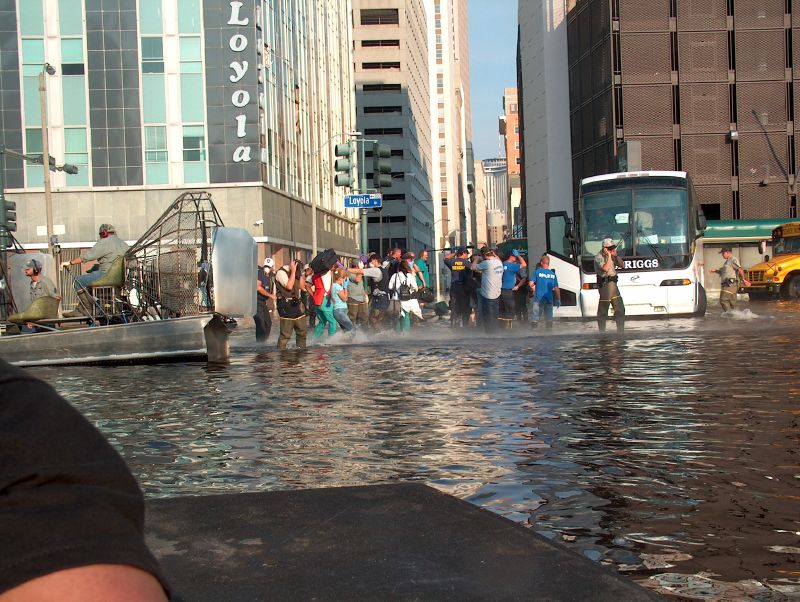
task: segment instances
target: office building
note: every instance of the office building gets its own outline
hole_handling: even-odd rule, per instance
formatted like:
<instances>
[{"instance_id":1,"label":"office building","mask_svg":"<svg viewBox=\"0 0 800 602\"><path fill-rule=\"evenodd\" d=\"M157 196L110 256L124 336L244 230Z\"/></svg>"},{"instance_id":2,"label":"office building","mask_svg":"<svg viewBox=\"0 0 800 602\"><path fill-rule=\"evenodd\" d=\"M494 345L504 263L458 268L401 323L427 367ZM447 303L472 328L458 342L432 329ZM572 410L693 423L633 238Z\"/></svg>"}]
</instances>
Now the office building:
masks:
<instances>
[{"instance_id":1,"label":"office building","mask_svg":"<svg viewBox=\"0 0 800 602\"><path fill-rule=\"evenodd\" d=\"M383 210L369 213L368 223L369 250L382 253L395 246L416 251L433 246L434 202L431 192L431 126L428 17L422 0L353 0L355 81L357 109L357 126L366 140L376 140L391 147L392 185L379 191L383 193ZM368 187L372 187L372 146L367 143L365 168Z\"/></svg>"},{"instance_id":2,"label":"office building","mask_svg":"<svg viewBox=\"0 0 800 602\"><path fill-rule=\"evenodd\" d=\"M521 199L521 175L522 167L518 93L516 88L504 88L503 107L504 112L499 119L499 131L503 144L507 165L509 193L508 222L511 226L511 238L517 238L524 236L524 225L526 216L522 214Z\"/></svg>"},{"instance_id":3,"label":"office building","mask_svg":"<svg viewBox=\"0 0 800 602\"><path fill-rule=\"evenodd\" d=\"M486 193L486 178L482 160L474 160L475 186L475 219L476 223L475 238L475 242L478 247L488 244L489 239L488 232L488 213Z\"/></svg>"},{"instance_id":4,"label":"office building","mask_svg":"<svg viewBox=\"0 0 800 602\"><path fill-rule=\"evenodd\" d=\"M637 140L641 145L641 169L683 169L691 175L708 219L741 219L797 216L795 183L797 140L794 127L800 69L797 52L800 48L800 9L796 3L773 0L742 1L710 0L701 3L679 0L646 4L632 0L570 1L568 20L568 47L570 71L573 171L575 180L616 168L615 151L623 141Z\"/></svg>"},{"instance_id":5,"label":"office building","mask_svg":"<svg viewBox=\"0 0 800 602\"><path fill-rule=\"evenodd\" d=\"M570 89L568 77L567 44L567 8L565 0L532 0L518 4L519 29L518 33L517 84L521 122L522 171L520 181L525 183L523 192L529 248L544 248L546 240L545 214L554 211L572 211L572 167L570 143Z\"/></svg>"},{"instance_id":6,"label":"office building","mask_svg":"<svg viewBox=\"0 0 800 602\"><path fill-rule=\"evenodd\" d=\"M433 161L438 164L438 181L434 180L433 190L434 198L441 200L441 221L437 226L437 239L442 241L441 246L465 245L473 241L470 189L475 183L468 180L468 144L471 140L471 122L467 4L467 0L433 0L434 20L434 60L436 120Z\"/></svg>"},{"instance_id":7,"label":"office building","mask_svg":"<svg viewBox=\"0 0 800 602\"><path fill-rule=\"evenodd\" d=\"M95 241L99 222L115 223L122 238L135 241L175 198L185 190L209 189L226 225L246 227L261 245L260 255L274 255L280 262L291 253L307 257L312 247L311 223L316 219L319 248L332 247L349 256L357 253L357 213L343 208L343 192L332 183L332 144L354 128L354 94L349 1L289 0L273 3L205 2L195 0L0 0L0 27L4 28L0 93L3 145L33 155L42 151L38 80L47 62L56 72L46 76L50 152L57 161L78 165L77 175L52 174L54 224L64 248L87 246ZM31 246L46 246L42 168L6 156L6 186L18 208L19 240Z\"/></svg>"}]
</instances>

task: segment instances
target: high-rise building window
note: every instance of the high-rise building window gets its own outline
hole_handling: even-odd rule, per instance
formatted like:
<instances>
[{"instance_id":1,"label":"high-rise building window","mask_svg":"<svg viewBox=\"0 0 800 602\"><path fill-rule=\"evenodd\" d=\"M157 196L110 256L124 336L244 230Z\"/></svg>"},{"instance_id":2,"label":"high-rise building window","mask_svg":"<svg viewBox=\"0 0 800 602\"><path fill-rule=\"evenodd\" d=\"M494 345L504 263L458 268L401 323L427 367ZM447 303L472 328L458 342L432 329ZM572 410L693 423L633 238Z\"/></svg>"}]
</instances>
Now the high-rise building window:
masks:
<instances>
[{"instance_id":1,"label":"high-rise building window","mask_svg":"<svg viewBox=\"0 0 800 602\"><path fill-rule=\"evenodd\" d=\"M363 84L363 91L366 92L398 91L401 91L401 84Z\"/></svg>"},{"instance_id":2,"label":"high-rise building window","mask_svg":"<svg viewBox=\"0 0 800 602\"><path fill-rule=\"evenodd\" d=\"M180 33L200 33L200 0L178 0L178 24Z\"/></svg>"},{"instance_id":3,"label":"high-rise building window","mask_svg":"<svg viewBox=\"0 0 800 602\"><path fill-rule=\"evenodd\" d=\"M200 125L183 126L183 150L184 172L184 181L187 183L195 183L207 181L206 170L206 149L204 131L204 126Z\"/></svg>"},{"instance_id":4,"label":"high-rise building window","mask_svg":"<svg viewBox=\"0 0 800 602\"><path fill-rule=\"evenodd\" d=\"M61 40L61 52L62 56L61 73L63 76L74 75L83 75L85 72L83 54L83 40L80 38L65 38Z\"/></svg>"},{"instance_id":5,"label":"high-rise building window","mask_svg":"<svg viewBox=\"0 0 800 602\"><path fill-rule=\"evenodd\" d=\"M155 34L158 35L163 33L163 13L162 0L139 0L139 10L140 32L141 35Z\"/></svg>"},{"instance_id":6,"label":"high-rise building window","mask_svg":"<svg viewBox=\"0 0 800 602\"><path fill-rule=\"evenodd\" d=\"M78 173L73 175L67 175L67 184L78 186L89 186L89 181L87 131L86 127L80 128L65 128L64 132L65 142L65 162L74 165L78 167Z\"/></svg>"},{"instance_id":7,"label":"high-rise building window","mask_svg":"<svg viewBox=\"0 0 800 602\"><path fill-rule=\"evenodd\" d=\"M360 19L361 25L395 25L399 24L399 9L362 9L360 12Z\"/></svg>"},{"instance_id":8,"label":"high-rise building window","mask_svg":"<svg viewBox=\"0 0 800 602\"><path fill-rule=\"evenodd\" d=\"M44 36L44 23L43 0L24 0L19 3L20 32L24 36Z\"/></svg>"},{"instance_id":9,"label":"high-rise building window","mask_svg":"<svg viewBox=\"0 0 800 602\"><path fill-rule=\"evenodd\" d=\"M39 126L36 128L27 128L25 131L25 151L27 154L42 155L42 132ZM26 162L25 166L26 178L26 183L28 187L43 186L43 175L41 166Z\"/></svg>"},{"instance_id":10,"label":"high-rise building window","mask_svg":"<svg viewBox=\"0 0 800 602\"><path fill-rule=\"evenodd\" d=\"M400 43L399 39L384 39L382 40L361 40L361 47L399 47Z\"/></svg>"},{"instance_id":11,"label":"high-rise building window","mask_svg":"<svg viewBox=\"0 0 800 602\"><path fill-rule=\"evenodd\" d=\"M142 73L164 73L163 39L160 37L141 37L142 57Z\"/></svg>"},{"instance_id":12,"label":"high-rise building window","mask_svg":"<svg viewBox=\"0 0 800 602\"><path fill-rule=\"evenodd\" d=\"M400 70L400 62L367 62L362 64L362 68L365 70L377 70L379 69L384 70L393 69Z\"/></svg>"},{"instance_id":13,"label":"high-rise building window","mask_svg":"<svg viewBox=\"0 0 800 602\"><path fill-rule=\"evenodd\" d=\"M166 137L166 126L145 126L145 175L147 184L164 184L169 182L168 163L168 155Z\"/></svg>"},{"instance_id":14,"label":"high-rise building window","mask_svg":"<svg viewBox=\"0 0 800 602\"><path fill-rule=\"evenodd\" d=\"M519 131L519 126L515 126L514 129L514 133L518 134L520 130Z\"/></svg>"},{"instance_id":15,"label":"high-rise building window","mask_svg":"<svg viewBox=\"0 0 800 602\"><path fill-rule=\"evenodd\" d=\"M60 33L62 36L75 35L79 36L83 34L83 12L81 0L59 0L59 17Z\"/></svg>"},{"instance_id":16,"label":"high-rise building window","mask_svg":"<svg viewBox=\"0 0 800 602\"><path fill-rule=\"evenodd\" d=\"M181 109L182 121L187 122L204 122L203 82L201 56L201 44L199 36L181 36L180 41L180 63Z\"/></svg>"},{"instance_id":17,"label":"high-rise building window","mask_svg":"<svg viewBox=\"0 0 800 602\"><path fill-rule=\"evenodd\" d=\"M364 107L364 114L387 113L395 113L402 114L402 106L371 106L367 107Z\"/></svg>"}]
</instances>

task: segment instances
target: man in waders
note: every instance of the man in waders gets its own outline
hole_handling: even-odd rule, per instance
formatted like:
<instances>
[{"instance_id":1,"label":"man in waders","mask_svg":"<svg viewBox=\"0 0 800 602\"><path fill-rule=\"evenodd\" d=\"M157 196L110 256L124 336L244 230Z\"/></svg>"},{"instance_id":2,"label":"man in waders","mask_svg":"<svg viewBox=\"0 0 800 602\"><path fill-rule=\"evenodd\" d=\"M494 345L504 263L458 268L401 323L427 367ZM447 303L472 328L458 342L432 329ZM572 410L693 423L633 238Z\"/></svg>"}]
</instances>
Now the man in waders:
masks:
<instances>
[{"instance_id":1,"label":"man in waders","mask_svg":"<svg viewBox=\"0 0 800 602\"><path fill-rule=\"evenodd\" d=\"M611 238L605 238L602 242L602 251L595 256L595 269L600 297L598 308L598 325L601 332L606 331L606 323L610 305L614 310L614 317L618 332L624 331L625 309L624 304L618 288L618 277L616 269L622 267L622 260L617 256L616 245Z\"/></svg>"},{"instance_id":2,"label":"man in waders","mask_svg":"<svg viewBox=\"0 0 800 602\"><path fill-rule=\"evenodd\" d=\"M308 325L305 306L302 301L301 294L305 289L306 284L302 276L303 266L301 261L293 261L288 265L282 266L275 275L276 306L280 319L280 332L277 344L278 350L285 350L294 331L296 339L296 345L298 349L305 349L307 336Z\"/></svg>"},{"instance_id":3,"label":"man in waders","mask_svg":"<svg viewBox=\"0 0 800 602\"><path fill-rule=\"evenodd\" d=\"M725 313L731 311L735 308L740 279L746 286L750 286L750 282L746 279L746 273L740 265L738 259L733 255L731 247L723 247L720 252L724 260L723 265L718 269L712 269L711 272L719 274L721 280L720 303Z\"/></svg>"}]
</instances>

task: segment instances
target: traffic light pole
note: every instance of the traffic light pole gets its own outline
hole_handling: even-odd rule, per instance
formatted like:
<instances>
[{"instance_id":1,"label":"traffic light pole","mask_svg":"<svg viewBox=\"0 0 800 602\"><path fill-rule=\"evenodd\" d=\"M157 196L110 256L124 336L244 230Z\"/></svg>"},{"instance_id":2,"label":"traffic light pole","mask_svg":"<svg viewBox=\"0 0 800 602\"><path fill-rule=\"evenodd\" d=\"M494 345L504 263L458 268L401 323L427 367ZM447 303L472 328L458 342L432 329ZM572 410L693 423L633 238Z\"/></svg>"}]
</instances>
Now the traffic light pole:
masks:
<instances>
[{"instance_id":1,"label":"traffic light pole","mask_svg":"<svg viewBox=\"0 0 800 602\"><path fill-rule=\"evenodd\" d=\"M358 146L360 146L359 162L357 167L359 172L355 180L359 183L357 193L360 194L368 194L366 182L365 143L377 143L377 140L357 138L351 140ZM361 244L362 254L368 254L368 209L361 209Z\"/></svg>"},{"instance_id":2,"label":"traffic light pole","mask_svg":"<svg viewBox=\"0 0 800 602\"><path fill-rule=\"evenodd\" d=\"M368 220L367 209L361 209L361 244L362 254L368 254ZM359 192L366 193L366 177L365 154L365 146L366 140L361 140L360 150L359 169L361 178L360 183Z\"/></svg>"}]
</instances>

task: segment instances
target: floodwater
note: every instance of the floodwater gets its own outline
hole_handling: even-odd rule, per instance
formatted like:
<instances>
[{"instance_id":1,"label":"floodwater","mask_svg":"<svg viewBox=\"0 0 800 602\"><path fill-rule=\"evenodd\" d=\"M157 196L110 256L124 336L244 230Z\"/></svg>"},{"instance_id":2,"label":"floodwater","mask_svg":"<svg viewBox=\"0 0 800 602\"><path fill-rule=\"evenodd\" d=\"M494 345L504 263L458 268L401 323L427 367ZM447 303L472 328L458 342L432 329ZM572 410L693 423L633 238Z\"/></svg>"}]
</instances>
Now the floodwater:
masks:
<instances>
[{"instance_id":1,"label":"floodwater","mask_svg":"<svg viewBox=\"0 0 800 602\"><path fill-rule=\"evenodd\" d=\"M209 367L202 363L147 366L44 368L36 372L87 415L124 455L148 496L173 496L382 483L404 480L420 481L520 523L659 592L705 600L787 600L800 598L800 473L798 458L800 429L800 304L754 304L729 318L712 311L705 319L631 322L624 338L598 334L593 324L560 324L550 333L520 329L499 337L459 337L437 323L401 339L391 334L374 341L317 346L304 353L274 351L275 329L268 348L254 345L252 328L244 324L233 337L233 362L227 367Z\"/></svg>"}]
</instances>

